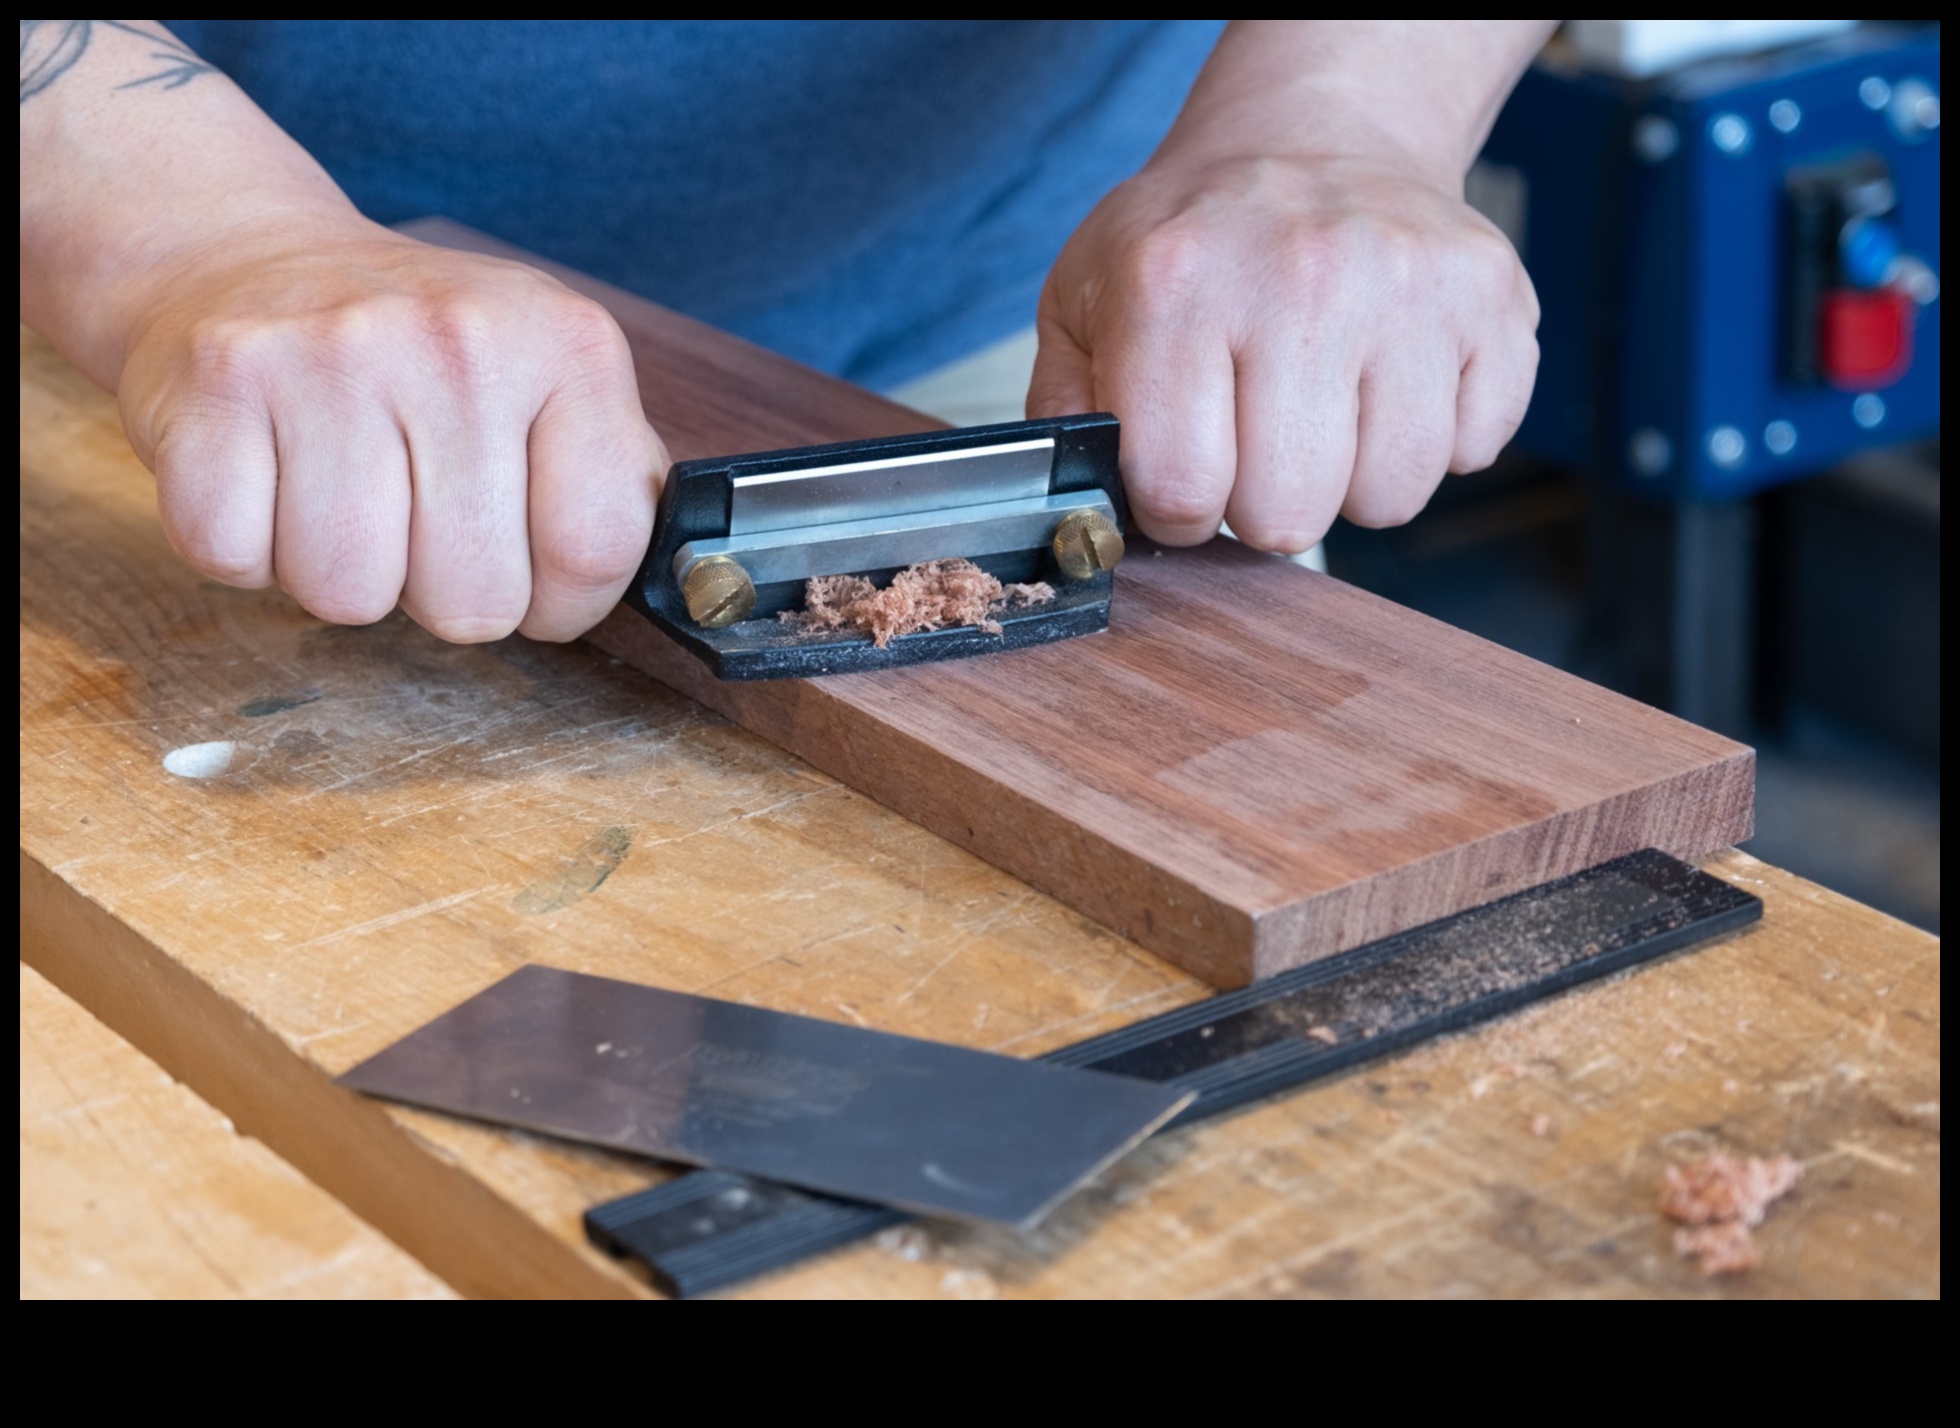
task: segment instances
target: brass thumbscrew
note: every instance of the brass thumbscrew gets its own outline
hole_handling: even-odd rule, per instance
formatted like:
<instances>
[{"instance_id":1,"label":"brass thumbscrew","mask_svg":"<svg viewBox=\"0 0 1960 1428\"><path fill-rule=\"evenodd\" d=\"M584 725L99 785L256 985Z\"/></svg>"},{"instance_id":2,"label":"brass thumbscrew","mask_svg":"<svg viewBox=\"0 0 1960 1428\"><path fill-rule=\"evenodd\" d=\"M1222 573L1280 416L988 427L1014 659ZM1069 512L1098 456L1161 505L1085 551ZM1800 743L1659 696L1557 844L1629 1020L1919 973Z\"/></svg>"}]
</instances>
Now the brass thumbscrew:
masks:
<instances>
[{"instance_id":1,"label":"brass thumbscrew","mask_svg":"<svg viewBox=\"0 0 1960 1428\"><path fill-rule=\"evenodd\" d=\"M1123 537L1112 521L1099 510L1085 509L1070 513L1059 524L1053 538L1052 549L1062 573L1071 580L1087 579L1101 571L1111 570L1123 557L1125 550Z\"/></svg>"},{"instance_id":2,"label":"brass thumbscrew","mask_svg":"<svg viewBox=\"0 0 1960 1428\"><path fill-rule=\"evenodd\" d=\"M756 597L754 586L748 572L732 557L711 554L688 566L682 581L682 594L690 616L697 624L710 629L722 628L746 618L754 608Z\"/></svg>"}]
</instances>

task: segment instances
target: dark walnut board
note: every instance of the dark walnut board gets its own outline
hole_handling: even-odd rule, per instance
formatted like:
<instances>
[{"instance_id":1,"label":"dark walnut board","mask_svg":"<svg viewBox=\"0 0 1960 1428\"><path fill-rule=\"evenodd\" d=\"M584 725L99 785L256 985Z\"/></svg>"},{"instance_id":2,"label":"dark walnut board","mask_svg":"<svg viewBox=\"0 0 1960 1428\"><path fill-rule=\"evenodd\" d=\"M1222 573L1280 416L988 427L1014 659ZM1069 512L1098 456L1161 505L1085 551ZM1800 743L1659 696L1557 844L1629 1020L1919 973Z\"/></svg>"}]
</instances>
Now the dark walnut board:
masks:
<instances>
[{"instance_id":1,"label":"dark walnut board","mask_svg":"<svg viewBox=\"0 0 1960 1428\"><path fill-rule=\"evenodd\" d=\"M1217 985L1233 987L1647 846L1690 858L1750 837L1755 762L1751 749L1334 580L1222 539L1196 550L1140 550L1120 567L1109 631L1045 647L898 671L783 682L723 685L631 610L616 610L590 641L891 808ZM610 308L631 341L646 410L676 460L930 429L935 421L607 286L539 263ZM428 221L409 230L427 240L520 258L525 256L452 224Z\"/></svg>"}]
</instances>

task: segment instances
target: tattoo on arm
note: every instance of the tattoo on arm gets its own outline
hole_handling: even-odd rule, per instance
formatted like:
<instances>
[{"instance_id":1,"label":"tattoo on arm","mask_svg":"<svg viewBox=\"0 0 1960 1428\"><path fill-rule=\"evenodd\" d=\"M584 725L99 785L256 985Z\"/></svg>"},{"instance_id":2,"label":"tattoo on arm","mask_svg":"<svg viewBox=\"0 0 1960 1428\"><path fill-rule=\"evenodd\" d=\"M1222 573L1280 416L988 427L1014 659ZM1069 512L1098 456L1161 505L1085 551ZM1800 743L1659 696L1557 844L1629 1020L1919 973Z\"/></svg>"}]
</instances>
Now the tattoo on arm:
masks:
<instances>
[{"instance_id":1,"label":"tattoo on arm","mask_svg":"<svg viewBox=\"0 0 1960 1428\"><path fill-rule=\"evenodd\" d=\"M152 86L175 90L206 74L217 71L160 26L153 30L118 20L21 20L20 25L20 105L54 85L81 60L94 40L103 39L124 44L139 42L148 48L148 57L156 69L118 86L121 90Z\"/></svg>"}]
</instances>

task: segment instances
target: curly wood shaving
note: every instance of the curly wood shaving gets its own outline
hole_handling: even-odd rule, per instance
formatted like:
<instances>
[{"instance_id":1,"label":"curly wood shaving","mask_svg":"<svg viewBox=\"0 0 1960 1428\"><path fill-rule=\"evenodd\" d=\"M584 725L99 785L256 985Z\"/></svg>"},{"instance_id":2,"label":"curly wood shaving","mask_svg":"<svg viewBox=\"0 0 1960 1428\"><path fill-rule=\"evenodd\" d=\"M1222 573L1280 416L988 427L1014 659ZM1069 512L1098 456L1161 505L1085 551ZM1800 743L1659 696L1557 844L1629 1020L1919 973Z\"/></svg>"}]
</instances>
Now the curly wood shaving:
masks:
<instances>
[{"instance_id":1,"label":"curly wood shaving","mask_svg":"<svg viewBox=\"0 0 1960 1428\"><path fill-rule=\"evenodd\" d=\"M1002 633L996 615L1041 604L1055 598L1053 588L1045 582L1006 585L967 559L955 558L922 563L900 571L883 591L864 578L850 575L817 577L806 582L804 611L783 611L778 618L810 630L854 629L871 636L879 649L898 636L954 626L974 626L990 633Z\"/></svg>"}]
</instances>

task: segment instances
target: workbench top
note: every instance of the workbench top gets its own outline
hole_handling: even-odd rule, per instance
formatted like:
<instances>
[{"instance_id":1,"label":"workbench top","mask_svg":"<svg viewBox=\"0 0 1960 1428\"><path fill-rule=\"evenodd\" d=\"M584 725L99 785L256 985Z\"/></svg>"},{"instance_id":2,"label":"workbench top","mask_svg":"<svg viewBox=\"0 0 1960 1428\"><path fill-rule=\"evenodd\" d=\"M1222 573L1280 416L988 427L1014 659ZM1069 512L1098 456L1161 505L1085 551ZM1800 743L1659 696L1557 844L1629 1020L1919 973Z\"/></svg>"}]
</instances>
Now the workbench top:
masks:
<instances>
[{"instance_id":1,"label":"workbench top","mask_svg":"<svg viewBox=\"0 0 1960 1428\"><path fill-rule=\"evenodd\" d=\"M648 1162L368 1101L331 1086L331 1077L525 962L539 962L1018 1054L1034 1054L1209 995L1198 981L587 646L444 646L398 616L361 630L321 626L276 592L238 592L203 581L171 556L157 528L151 484L124 444L111 402L25 334L21 346L21 849L23 955L84 1006L465 1294L640 1295L650 1291L583 1241L580 1212L671 1173ZM1938 940L1732 851L1707 866L1765 897L1766 919L1746 932L1227 1119L1154 1138L1030 1235L912 1227L749 1286L747 1295L1937 1295L1940 1289ZM1761 1267L1713 1282L1676 1256L1654 1203L1663 1166L1716 1149L1802 1157L1807 1175L1760 1230Z\"/></svg>"},{"instance_id":2,"label":"workbench top","mask_svg":"<svg viewBox=\"0 0 1960 1428\"><path fill-rule=\"evenodd\" d=\"M256 1141L23 963L19 968L20 1230L19 1285L21 1299L244 1299L455 1298L441 1280Z\"/></svg>"}]
</instances>

